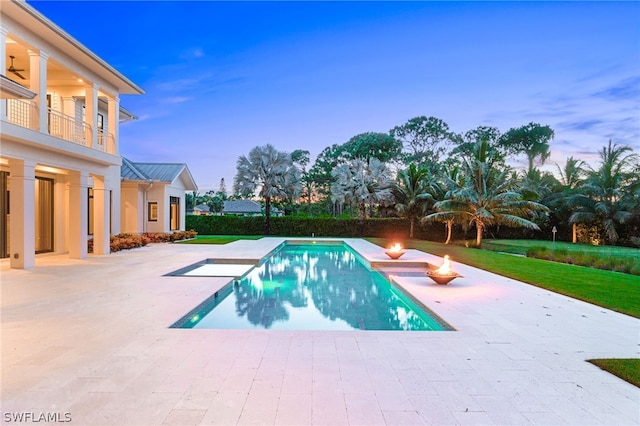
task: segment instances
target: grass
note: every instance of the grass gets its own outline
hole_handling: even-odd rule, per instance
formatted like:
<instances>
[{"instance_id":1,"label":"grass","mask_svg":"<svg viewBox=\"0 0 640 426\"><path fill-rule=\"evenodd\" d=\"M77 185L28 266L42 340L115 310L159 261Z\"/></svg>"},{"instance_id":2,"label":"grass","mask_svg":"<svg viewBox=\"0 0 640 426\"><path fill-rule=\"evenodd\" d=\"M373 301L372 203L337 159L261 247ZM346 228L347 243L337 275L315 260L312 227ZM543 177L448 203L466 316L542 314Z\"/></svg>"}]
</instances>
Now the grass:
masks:
<instances>
[{"instance_id":1,"label":"grass","mask_svg":"<svg viewBox=\"0 0 640 426\"><path fill-rule=\"evenodd\" d=\"M611 257L636 258L640 263L640 249L625 247L582 244L576 244L565 242L557 242L538 240L513 240L485 239L483 242L483 249L488 249L494 251L501 251L509 253L520 254L525 255L528 248L539 247L545 247L550 250L557 249L561 249L571 253L592 253Z\"/></svg>"},{"instance_id":2,"label":"grass","mask_svg":"<svg viewBox=\"0 0 640 426\"><path fill-rule=\"evenodd\" d=\"M407 248L414 248L440 256L449 255L453 260L556 292L638 318L640 318L640 280L638 276L530 258L520 257L502 253L418 240L408 240L405 244ZM381 238L368 238L368 240L385 247L389 242Z\"/></svg>"},{"instance_id":3,"label":"grass","mask_svg":"<svg viewBox=\"0 0 640 426\"><path fill-rule=\"evenodd\" d=\"M592 359L587 361L610 373L640 388L640 359L633 358L631 359Z\"/></svg>"},{"instance_id":4,"label":"grass","mask_svg":"<svg viewBox=\"0 0 640 426\"><path fill-rule=\"evenodd\" d=\"M577 244L536 240L484 240L483 249L514 254L524 255L528 257L578 265L640 276L640 249L610 246L595 246L587 244Z\"/></svg>"}]
</instances>

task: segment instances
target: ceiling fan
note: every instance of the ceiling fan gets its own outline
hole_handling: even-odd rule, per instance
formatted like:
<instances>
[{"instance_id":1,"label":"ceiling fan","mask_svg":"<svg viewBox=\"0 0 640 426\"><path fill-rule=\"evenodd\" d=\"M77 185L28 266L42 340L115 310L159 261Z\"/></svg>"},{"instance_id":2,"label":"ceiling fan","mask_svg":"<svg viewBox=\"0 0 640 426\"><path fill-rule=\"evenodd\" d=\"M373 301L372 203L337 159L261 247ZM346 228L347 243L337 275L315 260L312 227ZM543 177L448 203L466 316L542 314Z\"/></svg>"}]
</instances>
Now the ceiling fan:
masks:
<instances>
[{"instance_id":1,"label":"ceiling fan","mask_svg":"<svg viewBox=\"0 0 640 426\"><path fill-rule=\"evenodd\" d=\"M23 69L16 69L14 66L14 56L9 56L11 60L11 63L7 70L12 73L24 80L25 78L24 76L20 74L20 71L26 71Z\"/></svg>"}]
</instances>

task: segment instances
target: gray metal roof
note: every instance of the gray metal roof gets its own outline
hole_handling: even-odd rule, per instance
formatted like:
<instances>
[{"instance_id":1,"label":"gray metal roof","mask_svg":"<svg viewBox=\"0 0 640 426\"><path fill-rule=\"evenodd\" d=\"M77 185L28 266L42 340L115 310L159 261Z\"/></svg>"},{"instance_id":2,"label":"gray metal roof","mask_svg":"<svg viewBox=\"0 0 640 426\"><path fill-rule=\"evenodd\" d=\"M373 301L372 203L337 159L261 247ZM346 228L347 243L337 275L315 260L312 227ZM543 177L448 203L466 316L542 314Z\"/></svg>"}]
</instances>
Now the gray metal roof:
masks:
<instances>
[{"instance_id":1,"label":"gray metal roof","mask_svg":"<svg viewBox=\"0 0 640 426\"><path fill-rule=\"evenodd\" d=\"M133 180L156 181L170 183L174 182L180 175L184 173L187 180L187 189L197 189L195 182L186 164L184 163L141 163L133 162L123 157L122 159L121 176L124 179Z\"/></svg>"},{"instance_id":2,"label":"gray metal roof","mask_svg":"<svg viewBox=\"0 0 640 426\"><path fill-rule=\"evenodd\" d=\"M151 180L139 171L130 161L123 157L122 159L121 174L121 178L129 180L142 180L146 181Z\"/></svg>"},{"instance_id":3,"label":"gray metal roof","mask_svg":"<svg viewBox=\"0 0 640 426\"><path fill-rule=\"evenodd\" d=\"M260 213L262 212L260 204L254 201L250 200L228 200L224 202L223 213Z\"/></svg>"}]
</instances>

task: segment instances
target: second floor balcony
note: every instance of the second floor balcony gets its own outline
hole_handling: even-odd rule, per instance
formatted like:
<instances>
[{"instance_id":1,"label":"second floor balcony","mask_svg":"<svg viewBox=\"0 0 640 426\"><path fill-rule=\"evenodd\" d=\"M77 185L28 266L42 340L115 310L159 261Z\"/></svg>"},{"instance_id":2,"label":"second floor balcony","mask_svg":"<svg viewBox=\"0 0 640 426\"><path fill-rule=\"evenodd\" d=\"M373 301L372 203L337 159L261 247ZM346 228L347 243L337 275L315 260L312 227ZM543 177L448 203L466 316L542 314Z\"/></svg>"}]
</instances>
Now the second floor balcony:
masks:
<instances>
[{"instance_id":1,"label":"second floor balcony","mask_svg":"<svg viewBox=\"0 0 640 426\"><path fill-rule=\"evenodd\" d=\"M47 131L49 135L74 143L78 144L110 154L117 154L114 135L97 128L97 136L94 144L92 127L87 123L81 120L48 107L47 110ZM38 105L34 100L16 99L6 99L6 104L7 120L12 123L25 128L39 131L39 110Z\"/></svg>"}]
</instances>

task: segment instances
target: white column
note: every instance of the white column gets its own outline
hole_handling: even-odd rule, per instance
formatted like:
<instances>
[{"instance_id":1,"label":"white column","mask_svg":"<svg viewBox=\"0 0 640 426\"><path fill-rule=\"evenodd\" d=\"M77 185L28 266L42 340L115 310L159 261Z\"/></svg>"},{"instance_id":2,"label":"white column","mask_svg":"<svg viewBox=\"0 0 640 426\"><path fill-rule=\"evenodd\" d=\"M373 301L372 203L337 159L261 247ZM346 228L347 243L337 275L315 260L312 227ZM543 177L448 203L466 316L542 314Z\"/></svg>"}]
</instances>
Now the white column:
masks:
<instances>
[{"instance_id":1,"label":"white column","mask_svg":"<svg viewBox=\"0 0 640 426\"><path fill-rule=\"evenodd\" d=\"M5 28L0 28L0 69L4 73L7 68L6 61L6 43L8 32ZM0 100L0 121L7 121L7 115L6 104L5 100Z\"/></svg>"},{"instance_id":2,"label":"white column","mask_svg":"<svg viewBox=\"0 0 640 426\"><path fill-rule=\"evenodd\" d=\"M88 249L87 245L88 239L88 199L89 177L87 172L83 171L72 171L69 176L70 185L69 188L69 233L68 237L69 257L78 259L87 257Z\"/></svg>"},{"instance_id":3,"label":"white column","mask_svg":"<svg viewBox=\"0 0 640 426\"><path fill-rule=\"evenodd\" d=\"M30 57L30 89L37 93L36 101L38 106L38 117L37 124L38 130L42 133L49 133L47 122L47 116L48 114L46 97L47 93L47 62L49 55L43 51L36 52L29 50L28 53Z\"/></svg>"},{"instance_id":4,"label":"white column","mask_svg":"<svg viewBox=\"0 0 640 426\"><path fill-rule=\"evenodd\" d=\"M108 128L108 132L112 134L114 139L114 144L107 152L117 155L119 155L119 104L120 100L118 96L113 97L108 97L108 122L107 124Z\"/></svg>"},{"instance_id":5,"label":"white column","mask_svg":"<svg viewBox=\"0 0 640 426\"><path fill-rule=\"evenodd\" d=\"M85 86L85 116L86 122L91 126L91 140L86 141L87 146L94 148L98 148L97 127L98 101L98 85L94 83L90 85Z\"/></svg>"},{"instance_id":6,"label":"white column","mask_svg":"<svg viewBox=\"0 0 640 426\"><path fill-rule=\"evenodd\" d=\"M94 176L93 199L93 254L110 254L110 198L109 187L107 179L103 177Z\"/></svg>"},{"instance_id":7,"label":"white column","mask_svg":"<svg viewBox=\"0 0 640 426\"><path fill-rule=\"evenodd\" d=\"M35 265L35 170L36 162L24 160L9 159L11 185L10 194L11 217L10 222L10 267L19 269L30 268Z\"/></svg>"}]
</instances>

